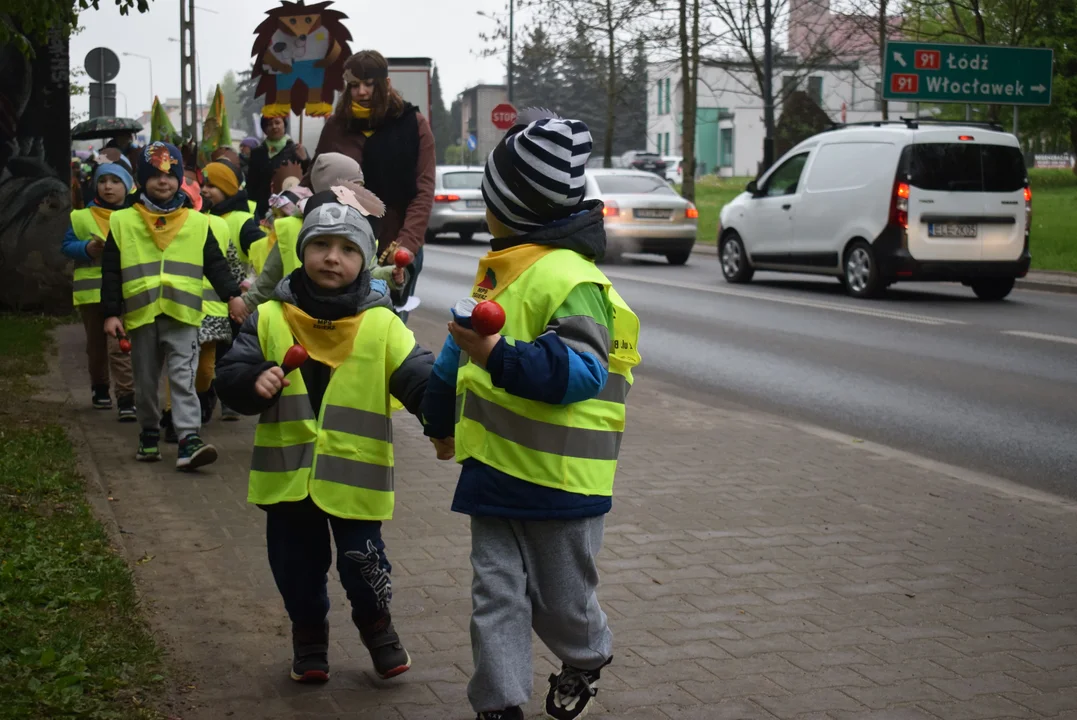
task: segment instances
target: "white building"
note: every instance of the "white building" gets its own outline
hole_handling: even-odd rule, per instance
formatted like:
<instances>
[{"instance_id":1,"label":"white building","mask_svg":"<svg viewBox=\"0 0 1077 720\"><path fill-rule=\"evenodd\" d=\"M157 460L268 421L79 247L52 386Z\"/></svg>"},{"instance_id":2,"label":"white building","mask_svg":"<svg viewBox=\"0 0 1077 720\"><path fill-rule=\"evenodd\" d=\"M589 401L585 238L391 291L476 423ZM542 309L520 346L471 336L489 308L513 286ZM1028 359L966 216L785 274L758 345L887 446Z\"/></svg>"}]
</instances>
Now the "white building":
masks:
<instances>
[{"instance_id":1,"label":"white building","mask_svg":"<svg viewBox=\"0 0 1077 720\"><path fill-rule=\"evenodd\" d=\"M697 99L696 157L700 173L716 173L725 176L755 176L762 161L765 131L761 94L751 65L746 61L704 61L700 66ZM793 58L780 58L774 63L775 123L781 118L783 97L792 90L806 91L834 122L856 122L882 119L880 67L867 65L857 60L834 62L809 69L797 65ZM681 109L683 92L679 62L652 65L649 71L648 149L663 155L682 155ZM891 118L910 112L908 104L889 102Z\"/></svg>"}]
</instances>

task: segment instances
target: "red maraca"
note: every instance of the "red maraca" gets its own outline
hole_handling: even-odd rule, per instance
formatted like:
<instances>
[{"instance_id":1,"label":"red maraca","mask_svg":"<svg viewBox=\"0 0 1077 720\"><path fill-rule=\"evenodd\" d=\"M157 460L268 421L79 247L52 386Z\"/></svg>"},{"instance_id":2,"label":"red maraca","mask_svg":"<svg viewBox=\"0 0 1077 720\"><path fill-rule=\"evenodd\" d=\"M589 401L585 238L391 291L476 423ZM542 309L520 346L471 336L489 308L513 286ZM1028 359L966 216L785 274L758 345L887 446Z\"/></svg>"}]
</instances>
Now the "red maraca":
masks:
<instances>
[{"instance_id":1,"label":"red maraca","mask_svg":"<svg viewBox=\"0 0 1077 720\"><path fill-rule=\"evenodd\" d=\"M394 255L394 265L398 268L404 268L410 265L413 261L413 256L411 252L404 248L399 248Z\"/></svg>"},{"instance_id":2,"label":"red maraca","mask_svg":"<svg viewBox=\"0 0 1077 720\"><path fill-rule=\"evenodd\" d=\"M284 374L286 375L297 368L307 361L308 357L308 353L302 345L294 344L286 352L281 365Z\"/></svg>"},{"instance_id":3,"label":"red maraca","mask_svg":"<svg viewBox=\"0 0 1077 720\"><path fill-rule=\"evenodd\" d=\"M487 300L477 304L470 315L471 327L478 335L489 336L499 333L506 321L506 316L502 307L495 301Z\"/></svg>"},{"instance_id":4,"label":"red maraca","mask_svg":"<svg viewBox=\"0 0 1077 720\"><path fill-rule=\"evenodd\" d=\"M119 336L118 344L119 348L123 353L128 354L131 352L132 346L130 340L124 335Z\"/></svg>"}]
</instances>

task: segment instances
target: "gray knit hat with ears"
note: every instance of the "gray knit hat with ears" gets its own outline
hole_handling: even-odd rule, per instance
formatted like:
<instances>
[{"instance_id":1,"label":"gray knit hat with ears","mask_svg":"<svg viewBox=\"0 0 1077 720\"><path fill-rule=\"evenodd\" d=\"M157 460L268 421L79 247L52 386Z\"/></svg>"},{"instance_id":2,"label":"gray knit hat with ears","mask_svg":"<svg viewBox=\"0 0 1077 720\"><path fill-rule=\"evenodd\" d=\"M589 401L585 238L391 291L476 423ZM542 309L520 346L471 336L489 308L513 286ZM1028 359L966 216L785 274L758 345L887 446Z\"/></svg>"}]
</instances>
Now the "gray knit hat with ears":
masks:
<instances>
[{"instance_id":1,"label":"gray knit hat with ears","mask_svg":"<svg viewBox=\"0 0 1077 720\"><path fill-rule=\"evenodd\" d=\"M377 241L369 221L357 209L331 201L318 204L306 213L298 239L298 256L302 260L305 246L311 239L328 235L340 236L356 245L362 254L364 268L368 268L377 261ZM308 209L311 202L323 194L319 193L308 200Z\"/></svg>"}]
</instances>

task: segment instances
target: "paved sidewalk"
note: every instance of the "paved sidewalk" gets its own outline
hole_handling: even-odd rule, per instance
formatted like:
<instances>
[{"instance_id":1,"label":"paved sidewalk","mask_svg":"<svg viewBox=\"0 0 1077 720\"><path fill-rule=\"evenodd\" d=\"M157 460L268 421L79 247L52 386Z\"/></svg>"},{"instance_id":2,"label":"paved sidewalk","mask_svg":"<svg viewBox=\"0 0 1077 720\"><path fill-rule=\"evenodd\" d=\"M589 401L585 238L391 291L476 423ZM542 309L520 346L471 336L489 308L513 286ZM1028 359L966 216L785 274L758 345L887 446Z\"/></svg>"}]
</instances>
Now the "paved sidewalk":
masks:
<instances>
[{"instance_id":1,"label":"paved sidewalk","mask_svg":"<svg viewBox=\"0 0 1077 720\"><path fill-rule=\"evenodd\" d=\"M629 426L603 553L601 597L615 633L615 661L603 678L596 716L642 720L931 718L945 720L1001 718L1077 718L1077 507L1032 493L1009 494L1008 485L935 467L769 416L733 412L674 396L662 382L643 377L630 395ZM170 712L178 718L471 719L464 688L472 665L468 635L470 570L467 519L449 512L456 466L438 463L413 418L402 412L397 423L398 514L385 533L394 569L394 616L415 662L412 671L392 682L375 680L334 574L330 579L333 681L321 688L299 687L287 679L290 650L287 622L266 562L262 512L244 502L253 420L227 426L215 420L203 434L223 451L221 461L196 476L173 471L174 448L166 446L166 462L150 467L133 461L137 431L89 408L80 326L60 330L61 368L72 393L71 408L92 442L91 459L114 501L108 504L117 518L153 623L177 663L184 690ZM553 659L536 641L536 693L528 717L535 717ZM444 325L421 313L411 323L427 346L439 348Z\"/></svg>"}]
</instances>

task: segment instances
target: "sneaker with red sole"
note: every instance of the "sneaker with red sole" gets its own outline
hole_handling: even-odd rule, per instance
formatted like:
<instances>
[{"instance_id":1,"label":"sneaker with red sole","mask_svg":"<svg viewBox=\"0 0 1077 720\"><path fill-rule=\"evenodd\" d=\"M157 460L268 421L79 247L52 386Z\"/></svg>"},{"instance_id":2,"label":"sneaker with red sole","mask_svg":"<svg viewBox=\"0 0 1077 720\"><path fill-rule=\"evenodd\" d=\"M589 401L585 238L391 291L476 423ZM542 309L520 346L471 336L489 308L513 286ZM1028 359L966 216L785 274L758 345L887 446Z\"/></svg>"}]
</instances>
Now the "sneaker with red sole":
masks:
<instances>
[{"instance_id":1,"label":"sneaker with red sole","mask_svg":"<svg viewBox=\"0 0 1077 720\"><path fill-rule=\"evenodd\" d=\"M293 661L290 676L294 681L304 683L323 683L329 680L328 648L329 644L329 627L327 619L322 625L306 627L292 623Z\"/></svg>"},{"instance_id":2,"label":"sneaker with red sole","mask_svg":"<svg viewBox=\"0 0 1077 720\"><path fill-rule=\"evenodd\" d=\"M361 625L353 612L353 619L359 629L363 644L368 649L377 675L383 680L398 676L408 671L412 663L410 656L402 644L394 628L389 613L373 624L365 626Z\"/></svg>"}]
</instances>

